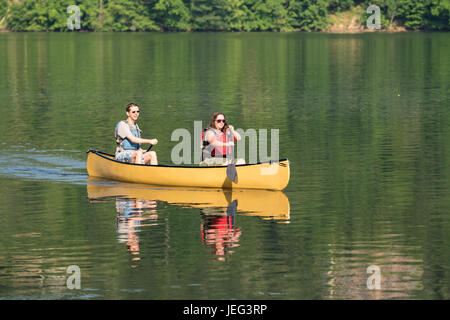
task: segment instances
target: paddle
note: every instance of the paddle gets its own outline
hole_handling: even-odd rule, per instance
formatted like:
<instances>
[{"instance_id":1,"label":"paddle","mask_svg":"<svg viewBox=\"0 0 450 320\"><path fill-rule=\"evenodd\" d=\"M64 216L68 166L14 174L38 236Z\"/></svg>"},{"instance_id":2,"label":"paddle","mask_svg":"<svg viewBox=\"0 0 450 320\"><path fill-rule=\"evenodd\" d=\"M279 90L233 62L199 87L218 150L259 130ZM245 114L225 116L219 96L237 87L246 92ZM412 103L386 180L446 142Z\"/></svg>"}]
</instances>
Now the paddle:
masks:
<instances>
[{"instance_id":1,"label":"paddle","mask_svg":"<svg viewBox=\"0 0 450 320\"><path fill-rule=\"evenodd\" d=\"M153 145L151 143L149 147L146 151L147 152L149 152Z\"/></svg>"},{"instance_id":2,"label":"paddle","mask_svg":"<svg viewBox=\"0 0 450 320\"><path fill-rule=\"evenodd\" d=\"M238 177L236 167L234 161L234 147L231 147L231 162L228 166L226 172L229 179L236 184L238 183ZM230 141L234 141L232 132L230 129Z\"/></svg>"},{"instance_id":3,"label":"paddle","mask_svg":"<svg viewBox=\"0 0 450 320\"><path fill-rule=\"evenodd\" d=\"M235 200L231 202L227 208L227 216L231 216L233 217L235 216L237 211L238 201L236 198Z\"/></svg>"}]
</instances>

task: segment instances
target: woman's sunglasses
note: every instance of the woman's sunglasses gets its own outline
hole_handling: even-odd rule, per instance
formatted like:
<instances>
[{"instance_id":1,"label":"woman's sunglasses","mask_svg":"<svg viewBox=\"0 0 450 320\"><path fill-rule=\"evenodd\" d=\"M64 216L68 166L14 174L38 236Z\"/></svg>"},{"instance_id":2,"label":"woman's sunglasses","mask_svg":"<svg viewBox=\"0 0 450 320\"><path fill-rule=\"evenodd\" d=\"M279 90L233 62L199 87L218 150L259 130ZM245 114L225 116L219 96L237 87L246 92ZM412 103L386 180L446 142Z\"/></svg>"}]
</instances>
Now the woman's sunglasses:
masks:
<instances>
[{"instance_id":1,"label":"woman's sunglasses","mask_svg":"<svg viewBox=\"0 0 450 320\"><path fill-rule=\"evenodd\" d=\"M220 122L226 123L226 120L224 119L217 119L216 122L218 123L222 123Z\"/></svg>"},{"instance_id":2,"label":"woman's sunglasses","mask_svg":"<svg viewBox=\"0 0 450 320\"><path fill-rule=\"evenodd\" d=\"M138 110L134 111L131 111L131 113L140 113L140 111Z\"/></svg>"}]
</instances>

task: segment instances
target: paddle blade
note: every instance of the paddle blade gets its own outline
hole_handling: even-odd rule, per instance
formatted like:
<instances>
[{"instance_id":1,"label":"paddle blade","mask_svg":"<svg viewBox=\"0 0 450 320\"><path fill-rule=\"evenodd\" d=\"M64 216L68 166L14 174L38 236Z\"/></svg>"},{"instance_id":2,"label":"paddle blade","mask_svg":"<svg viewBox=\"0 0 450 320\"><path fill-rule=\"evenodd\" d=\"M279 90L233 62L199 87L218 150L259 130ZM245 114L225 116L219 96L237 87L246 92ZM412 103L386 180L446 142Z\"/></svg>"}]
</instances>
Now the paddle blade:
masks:
<instances>
[{"instance_id":1,"label":"paddle blade","mask_svg":"<svg viewBox=\"0 0 450 320\"><path fill-rule=\"evenodd\" d=\"M226 173L227 173L227 177L233 182L236 184L238 183L238 177L236 167L234 163L232 163L228 165Z\"/></svg>"},{"instance_id":2,"label":"paddle blade","mask_svg":"<svg viewBox=\"0 0 450 320\"><path fill-rule=\"evenodd\" d=\"M233 202L231 202L227 208L227 216L231 216L234 217L237 211L238 201L236 198Z\"/></svg>"}]
</instances>

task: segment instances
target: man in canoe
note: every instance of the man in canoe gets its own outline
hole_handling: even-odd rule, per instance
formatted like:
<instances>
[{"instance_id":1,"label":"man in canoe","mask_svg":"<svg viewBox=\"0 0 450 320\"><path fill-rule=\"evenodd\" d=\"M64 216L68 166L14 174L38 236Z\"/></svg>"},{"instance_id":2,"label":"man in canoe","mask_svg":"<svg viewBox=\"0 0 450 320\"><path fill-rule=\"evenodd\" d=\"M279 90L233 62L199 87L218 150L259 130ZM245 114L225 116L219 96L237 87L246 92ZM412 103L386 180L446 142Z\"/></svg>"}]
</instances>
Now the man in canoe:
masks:
<instances>
[{"instance_id":1,"label":"man in canoe","mask_svg":"<svg viewBox=\"0 0 450 320\"><path fill-rule=\"evenodd\" d=\"M207 128L202 131L202 158L199 166L207 166L228 165L229 163L226 158L228 154L231 154L230 148L234 147L234 141L238 141L242 139L239 133L235 131L233 126L228 124L224 114L216 111L212 116L211 121ZM236 159L236 165L245 164L245 159Z\"/></svg>"},{"instance_id":2,"label":"man in canoe","mask_svg":"<svg viewBox=\"0 0 450 320\"><path fill-rule=\"evenodd\" d=\"M116 149L115 158L120 161L138 164L145 164L156 165L158 164L156 152L152 151L146 152L141 148L141 143L148 143L155 146L159 141L156 139L145 139L141 138L141 131L136 122L140 113L139 106L134 103L129 103L126 108L127 119L119 122L115 128L115 136L117 145Z\"/></svg>"}]
</instances>

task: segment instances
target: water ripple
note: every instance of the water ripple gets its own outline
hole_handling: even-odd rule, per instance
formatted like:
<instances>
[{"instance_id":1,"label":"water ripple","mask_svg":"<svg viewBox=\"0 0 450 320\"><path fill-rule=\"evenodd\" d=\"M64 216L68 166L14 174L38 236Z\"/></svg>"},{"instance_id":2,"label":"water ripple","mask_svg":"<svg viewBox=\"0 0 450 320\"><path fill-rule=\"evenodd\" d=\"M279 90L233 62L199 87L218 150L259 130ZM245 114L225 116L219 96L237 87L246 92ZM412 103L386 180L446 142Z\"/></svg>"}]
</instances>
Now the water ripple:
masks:
<instances>
[{"instance_id":1,"label":"water ripple","mask_svg":"<svg viewBox=\"0 0 450 320\"><path fill-rule=\"evenodd\" d=\"M0 175L8 177L13 177L30 180L44 180L58 182L65 182L75 184L84 184L87 178L86 167L86 162L72 157L76 153L82 154L79 151L58 149L48 150L38 150L34 148L29 149L24 146L15 146L14 148L8 147L4 149L0 158Z\"/></svg>"}]
</instances>

